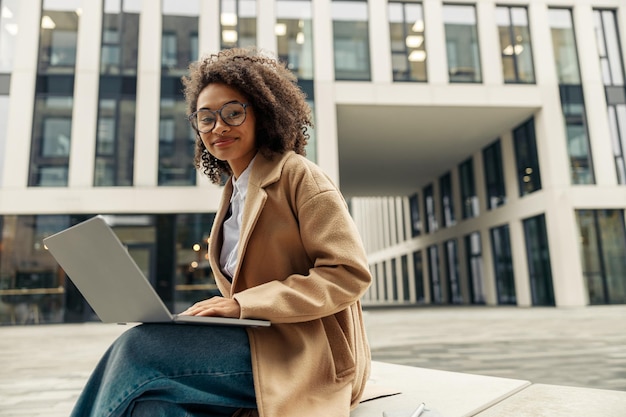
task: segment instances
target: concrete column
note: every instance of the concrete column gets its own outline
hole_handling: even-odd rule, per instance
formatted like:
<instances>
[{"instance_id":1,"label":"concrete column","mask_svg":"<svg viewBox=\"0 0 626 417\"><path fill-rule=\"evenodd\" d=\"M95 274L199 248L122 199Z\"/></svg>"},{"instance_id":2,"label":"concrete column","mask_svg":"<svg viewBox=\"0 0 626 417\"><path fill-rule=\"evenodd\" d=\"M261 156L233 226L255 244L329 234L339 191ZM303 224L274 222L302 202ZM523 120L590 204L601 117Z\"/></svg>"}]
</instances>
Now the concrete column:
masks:
<instances>
[{"instance_id":1,"label":"concrete column","mask_svg":"<svg viewBox=\"0 0 626 417\"><path fill-rule=\"evenodd\" d=\"M478 39L479 37L480 49L481 67L484 85L495 85L499 86L503 84L503 75L501 53L501 46L499 42L499 36L498 29L495 18L495 3L490 0L481 0L476 4Z\"/></svg>"},{"instance_id":2,"label":"concrete column","mask_svg":"<svg viewBox=\"0 0 626 417\"><path fill-rule=\"evenodd\" d=\"M265 50L268 50L276 53L277 49L277 41L275 32L276 16L276 12L275 5L262 2L257 2L256 10L257 12L257 46Z\"/></svg>"},{"instance_id":3,"label":"concrete column","mask_svg":"<svg viewBox=\"0 0 626 417\"><path fill-rule=\"evenodd\" d=\"M156 186L158 182L158 167L160 103L160 89L161 41L154 41L162 39L162 23L161 2L148 3L144 1L141 11L139 29L139 45L135 131L134 172L134 187Z\"/></svg>"},{"instance_id":4,"label":"concrete column","mask_svg":"<svg viewBox=\"0 0 626 417\"><path fill-rule=\"evenodd\" d=\"M72 118L72 132L68 179L68 186L74 188L84 188L93 187L95 158L99 88L102 13L103 7L102 0L84 1L82 7L82 13L79 20L75 78L74 89L74 104Z\"/></svg>"},{"instance_id":5,"label":"concrete column","mask_svg":"<svg viewBox=\"0 0 626 417\"><path fill-rule=\"evenodd\" d=\"M370 56L370 60L372 79L373 83L383 83L387 84L392 82L391 54L389 24L387 2L381 1L368 1Z\"/></svg>"},{"instance_id":6,"label":"concrete column","mask_svg":"<svg viewBox=\"0 0 626 417\"><path fill-rule=\"evenodd\" d=\"M318 164L338 186L340 186L338 153L337 120L336 115L334 76L333 35L332 27L331 0L317 0L312 2L313 16L313 31L315 48L314 65L315 74L314 79L316 120L316 132Z\"/></svg>"},{"instance_id":7,"label":"concrete column","mask_svg":"<svg viewBox=\"0 0 626 417\"><path fill-rule=\"evenodd\" d=\"M424 35L425 48L427 56L426 62L428 81L428 85L448 84L449 80L448 75L447 56L445 47L446 43L443 19L442 0L423 0L425 27Z\"/></svg>"},{"instance_id":8,"label":"concrete column","mask_svg":"<svg viewBox=\"0 0 626 417\"><path fill-rule=\"evenodd\" d=\"M20 5L20 10L18 22L19 34L16 38L17 44L15 48L14 65L12 70L10 91L19 93L10 95L8 122L5 149L7 154L12 156L4 160L3 188L27 188L30 161L31 137L31 127L33 123L33 116L36 82L40 25L41 0L21 0Z\"/></svg>"}]
</instances>

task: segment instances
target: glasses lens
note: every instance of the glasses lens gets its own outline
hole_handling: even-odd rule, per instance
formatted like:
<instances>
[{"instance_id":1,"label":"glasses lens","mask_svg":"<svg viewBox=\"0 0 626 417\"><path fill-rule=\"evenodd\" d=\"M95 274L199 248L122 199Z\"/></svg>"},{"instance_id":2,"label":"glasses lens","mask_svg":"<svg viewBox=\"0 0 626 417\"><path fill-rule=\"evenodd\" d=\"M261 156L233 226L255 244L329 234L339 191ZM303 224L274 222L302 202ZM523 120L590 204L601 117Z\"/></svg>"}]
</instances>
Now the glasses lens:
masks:
<instances>
[{"instance_id":1,"label":"glasses lens","mask_svg":"<svg viewBox=\"0 0 626 417\"><path fill-rule=\"evenodd\" d=\"M245 108L243 104L238 102L234 102L232 103L228 103L222 107L220 111L220 115L223 121L227 124L231 126L238 126L242 124L245 120L246 116L246 112Z\"/></svg>"},{"instance_id":2,"label":"glasses lens","mask_svg":"<svg viewBox=\"0 0 626 417\"><path fill-rule=\"evenodd\" d=\"M207 110L199 110L196 114L195 118L192 118L192 122L194 126L197 130L201 132L206 133L213 129L216 121L216 117L211 111Z\"/></svg>"}]
</instances>

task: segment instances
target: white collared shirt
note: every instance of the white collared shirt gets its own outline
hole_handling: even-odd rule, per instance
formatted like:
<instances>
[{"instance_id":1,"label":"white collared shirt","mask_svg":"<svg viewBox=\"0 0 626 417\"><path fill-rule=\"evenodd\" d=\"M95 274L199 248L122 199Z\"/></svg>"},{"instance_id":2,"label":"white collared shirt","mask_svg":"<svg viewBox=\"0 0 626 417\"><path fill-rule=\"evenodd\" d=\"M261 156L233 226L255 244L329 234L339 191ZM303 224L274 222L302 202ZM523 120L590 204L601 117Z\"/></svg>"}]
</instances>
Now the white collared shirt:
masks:
<instances>
[{"instance_id":1,"label":"white collared shirt","mask_svg":"<svg viewBox=\"0 0 626 417\"><path fill-rule=\"evenodd\" d=\"M254 158L236 181L232 176L233 192L230 201L230 211L231 215L224 221L223 228L223 243L220 258L220 264L222 271L232 280L237 266L238 243L239 243L244 205L247 192L251 168L254 162Z\"/></svg>"}]
</instances>

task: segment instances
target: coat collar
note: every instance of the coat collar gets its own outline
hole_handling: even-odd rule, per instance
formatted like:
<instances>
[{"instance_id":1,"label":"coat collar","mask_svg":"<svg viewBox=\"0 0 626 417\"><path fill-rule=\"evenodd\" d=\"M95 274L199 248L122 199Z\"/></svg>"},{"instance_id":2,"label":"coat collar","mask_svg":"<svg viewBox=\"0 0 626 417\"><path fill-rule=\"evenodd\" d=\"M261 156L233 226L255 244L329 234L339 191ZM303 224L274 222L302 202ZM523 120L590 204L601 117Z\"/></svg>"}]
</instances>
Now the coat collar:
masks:
<instances>
[{"instance_id":1,"label":"coat collar","mask_svg":"<svg viewBox=\"0 0 626 417\"><path fill-rule=\"evenodd\" d=\"M281 154L275 154L271 159L258 152L251 170L243 213L238 252L237 267L231 284L220 269L214 272L218 285L225 296L234 294L237 288L237 279L250 237L267 199L265 188L279 180L285 163L294 152L290 151ZM215 261L214 265L219 267L219 261L222 244L222 227L233 191L232 181L228 181L224 188L220 208L215 219L217 235L219 243L213 246L212 256Z\"/></svg>"}]
</instances>

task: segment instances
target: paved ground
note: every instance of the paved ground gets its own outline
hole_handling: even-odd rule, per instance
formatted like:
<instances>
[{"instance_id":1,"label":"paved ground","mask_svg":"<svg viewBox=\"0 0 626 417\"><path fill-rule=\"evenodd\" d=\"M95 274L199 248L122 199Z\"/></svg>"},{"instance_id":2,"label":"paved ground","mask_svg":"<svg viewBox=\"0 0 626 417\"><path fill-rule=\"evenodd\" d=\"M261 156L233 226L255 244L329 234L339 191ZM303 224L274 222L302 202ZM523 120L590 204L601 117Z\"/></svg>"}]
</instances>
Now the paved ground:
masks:
<instances>
[{"instance_id":1,"label":"paved ground","mask_svg":"<svg viewBox=\"0 0 626 417\"><path fill-rule=\"evenodd\" d=\"M562 308L462 307L395 309L371 309L366 311L366 320L374 359L383 361L429 368L529 380L533 382L626 391L626 306L599 306L567 309ZM91 370L108 345L124 330L125 326L92 323L75 325L0 326L0 417L66 417Z\"/></svg>"}]
</instances>

